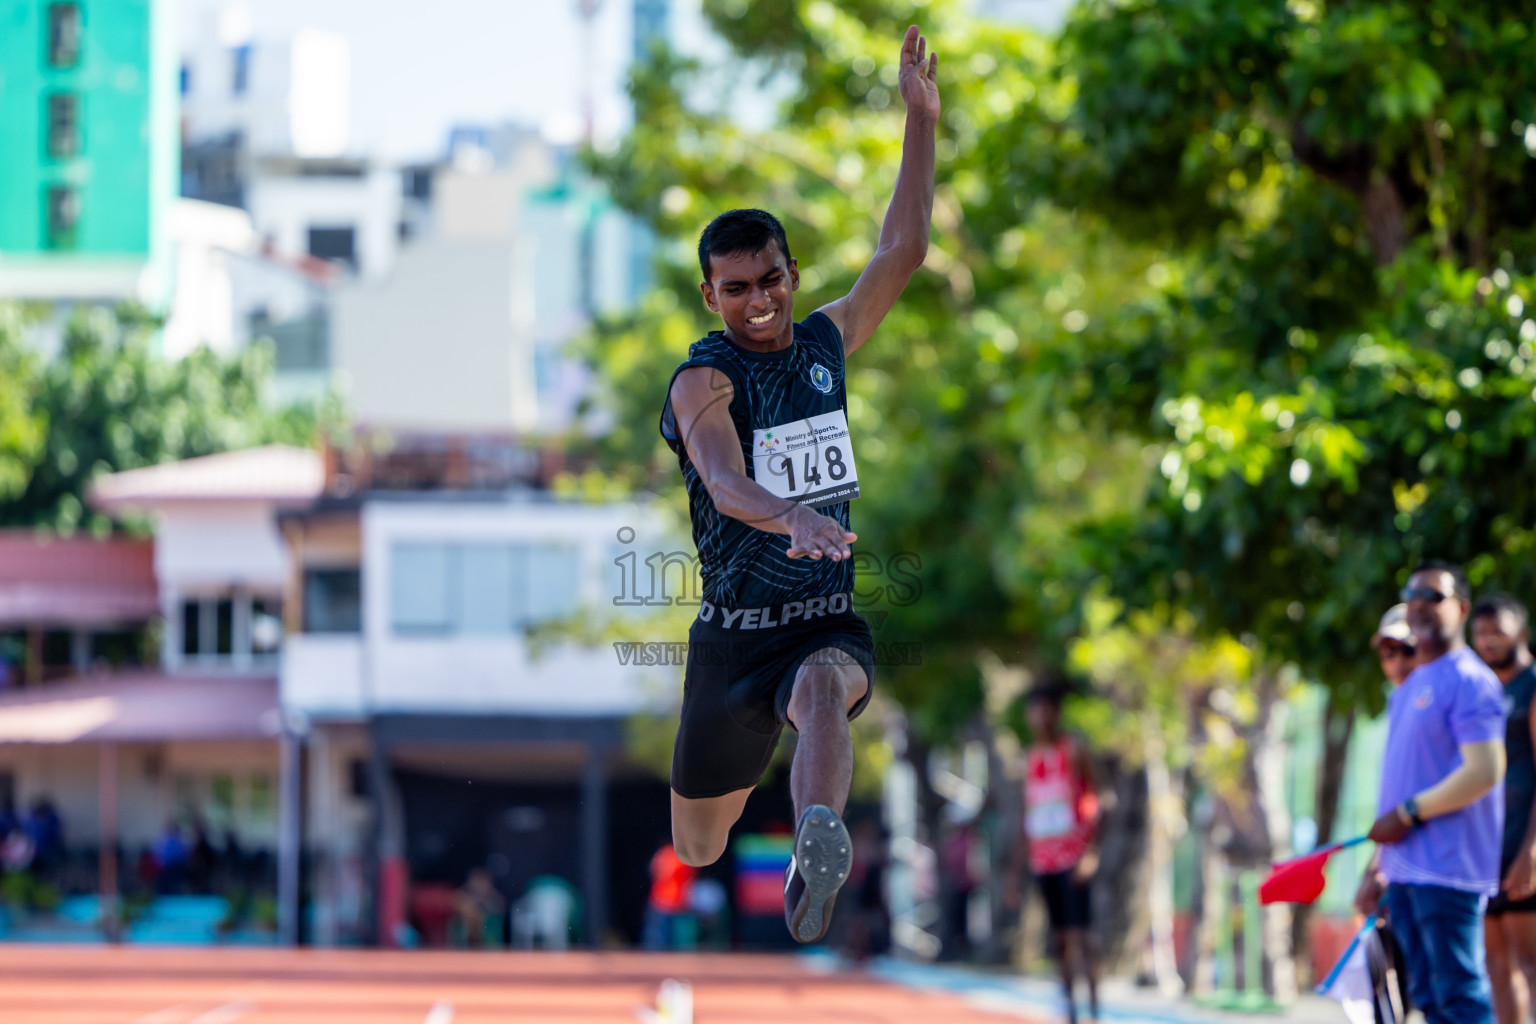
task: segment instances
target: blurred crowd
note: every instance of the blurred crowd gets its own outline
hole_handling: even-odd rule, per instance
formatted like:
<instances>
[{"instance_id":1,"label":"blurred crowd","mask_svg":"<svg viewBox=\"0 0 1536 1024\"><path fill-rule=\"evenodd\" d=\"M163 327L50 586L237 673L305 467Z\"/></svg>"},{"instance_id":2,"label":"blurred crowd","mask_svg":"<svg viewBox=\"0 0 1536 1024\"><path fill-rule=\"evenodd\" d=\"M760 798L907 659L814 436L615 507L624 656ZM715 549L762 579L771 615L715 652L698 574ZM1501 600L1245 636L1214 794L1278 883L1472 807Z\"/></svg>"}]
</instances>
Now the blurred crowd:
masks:
<instances>
[{"instance_id":1,"label":"blurred crowd","mask_svg":"<svg viewBox=\"0 0 1536 1024\"><path fill-rule=\"evenodd\" d=\"M65 859L64 824L53 802L48 797L38 797L25 812L18 812L12 799L0 804L0 866L6 874L31 873L45 877L51 875Z\"/></svg>"}]
</instances>

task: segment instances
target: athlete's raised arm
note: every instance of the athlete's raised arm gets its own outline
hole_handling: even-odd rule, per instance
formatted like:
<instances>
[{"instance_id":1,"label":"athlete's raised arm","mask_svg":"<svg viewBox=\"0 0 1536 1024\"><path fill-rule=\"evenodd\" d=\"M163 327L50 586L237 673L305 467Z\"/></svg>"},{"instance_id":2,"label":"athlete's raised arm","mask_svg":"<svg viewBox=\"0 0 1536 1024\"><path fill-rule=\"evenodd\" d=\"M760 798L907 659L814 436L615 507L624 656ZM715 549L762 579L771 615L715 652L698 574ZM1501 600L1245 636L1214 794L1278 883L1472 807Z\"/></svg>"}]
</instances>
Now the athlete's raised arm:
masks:
<instances>
[{"instance_id":1,"label":"athlete's raised arm","mask_svg":"<svg viewBox=\"0 0 1536 1024\"><path fill-rule=\"evenodd\" d=\"M839 559L850 557L855 534L843 531L837 520L773 494L747 476L740 443L729 409L735 392L730 379L716 369L695 366L678 373L669 396L679 435L718 512L759 529L791 537L788 556Z\"/></svg>"},{"instance_id":2,"label":"athlete's raised arm","mask_svg":"<svg viewBox=\"0 0 1536 1024\"><path fill-rule=\"evenodd\" d=\"M927 53L926 40L915 25L908 29L901 49L899 87L906 111L902 156L894 192L882 226L877 251L848 294L820 309L840 328L846 355L864 343L887 315L926 256L934 194L935 130L941 107L935 76L937 56Z\"/></svg>"}]
</instances>

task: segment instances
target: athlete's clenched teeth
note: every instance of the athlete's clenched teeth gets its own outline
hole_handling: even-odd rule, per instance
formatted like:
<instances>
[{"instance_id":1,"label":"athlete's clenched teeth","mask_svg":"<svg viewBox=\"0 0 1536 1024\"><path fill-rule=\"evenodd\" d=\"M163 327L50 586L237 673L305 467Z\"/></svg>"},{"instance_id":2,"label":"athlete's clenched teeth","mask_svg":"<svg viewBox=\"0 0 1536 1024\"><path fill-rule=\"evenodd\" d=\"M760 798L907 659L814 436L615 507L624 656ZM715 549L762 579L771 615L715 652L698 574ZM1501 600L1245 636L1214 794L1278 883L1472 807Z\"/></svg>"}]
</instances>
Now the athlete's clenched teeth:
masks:
<instances>
[{"instance_id":1,"label":"athlete's clenched teeth","mask_svg":"<svg viewBox=\"0 0 1536 1024\"><path fill-rule=\"evenodd\" d=\"M748 317L747 322L754 326L762 326L772 321L776 316L777 311L775 310L758 317Z\"/></svg>"}]
</instances>

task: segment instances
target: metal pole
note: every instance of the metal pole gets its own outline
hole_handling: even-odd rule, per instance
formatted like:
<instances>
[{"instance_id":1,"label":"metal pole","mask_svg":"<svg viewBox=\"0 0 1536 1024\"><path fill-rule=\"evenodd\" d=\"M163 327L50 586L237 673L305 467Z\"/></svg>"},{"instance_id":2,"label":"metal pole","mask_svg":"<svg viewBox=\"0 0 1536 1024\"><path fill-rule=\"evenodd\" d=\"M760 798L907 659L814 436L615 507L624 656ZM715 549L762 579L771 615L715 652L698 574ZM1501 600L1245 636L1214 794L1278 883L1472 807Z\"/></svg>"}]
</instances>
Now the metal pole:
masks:
<instances>
[{"instance_id":1,"label":"metal pole","mask_svg":"<svg viewBox=\"0 0 1536 1024\"><path fill-rule=\"evenodd\" d=\"M585 926L587 942L590 946L601 947L608 927L607 858L608 847L607 826L607 775L604 751L595 747L589 750L582 781L582 878L585 901Z\"/></svg>"},{"instance_id":2,"label":"metal pole","mask_svg":"<svg viewBox=\"0 0 1536 1024\"><path fill-rule=\"evenodd\" d=\"M107 941L116 943L120 938L120 917L118 903L117 851L118 839L118 748L116 743L104 742L99 745L99 773L98 788L100 832L98 861L100 913L101 928Z\"/></svg>"},{"instance_id":3,"label":"metal pole","mask_svg":"<svg viewBox=\"0 0 1536 1024\"><path fill-rule=\"evenodd\" d=\"M280 940L286 946L296 946L300 943L301 925L300 875L302 864L302 804L301 795L303 736L290 728L285 728L279 738L280 770L278 861L278 909Z\"/></svg>"}]
</instances>

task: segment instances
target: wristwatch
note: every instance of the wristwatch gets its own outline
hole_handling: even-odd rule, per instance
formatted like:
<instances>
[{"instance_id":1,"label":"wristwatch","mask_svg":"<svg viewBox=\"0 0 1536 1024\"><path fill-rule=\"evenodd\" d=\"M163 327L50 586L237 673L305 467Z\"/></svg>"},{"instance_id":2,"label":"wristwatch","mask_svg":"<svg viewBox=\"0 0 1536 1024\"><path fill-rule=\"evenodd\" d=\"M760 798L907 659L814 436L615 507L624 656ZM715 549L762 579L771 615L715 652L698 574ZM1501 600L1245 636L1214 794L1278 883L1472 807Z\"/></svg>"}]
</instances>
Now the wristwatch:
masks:
<instances>
[{"instance_id":1,"label":"wristwatch","mask_svg":"<svg viewBox=\"0 0 1536 1024\"><path fill-rule=\"evenodd\" d=\"M1409 797L1401 806L1401 810L1406 813L1411 823L1415 828L1423 825L1426 821L1420 815L1416 797Z\"/></svg>"}]
</instances>

